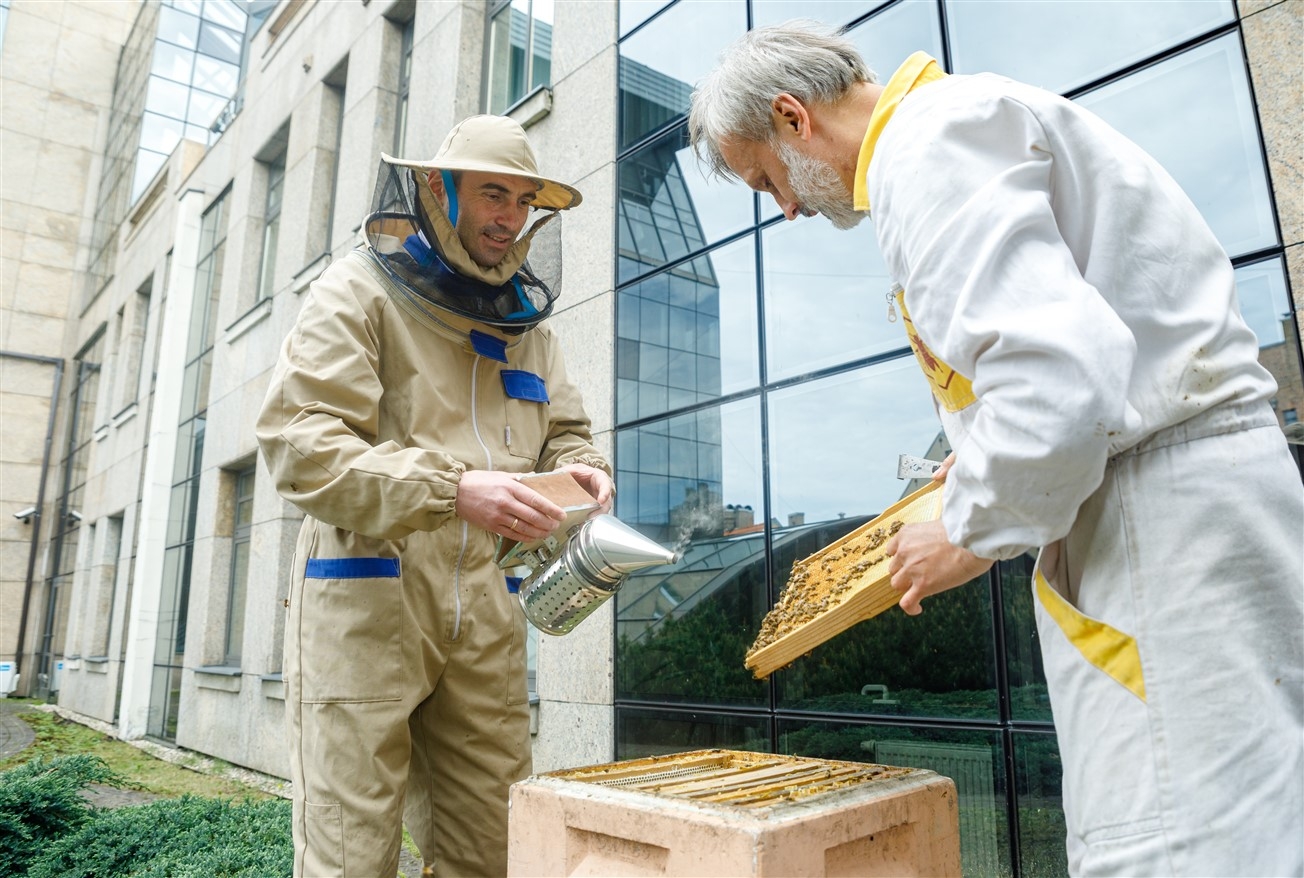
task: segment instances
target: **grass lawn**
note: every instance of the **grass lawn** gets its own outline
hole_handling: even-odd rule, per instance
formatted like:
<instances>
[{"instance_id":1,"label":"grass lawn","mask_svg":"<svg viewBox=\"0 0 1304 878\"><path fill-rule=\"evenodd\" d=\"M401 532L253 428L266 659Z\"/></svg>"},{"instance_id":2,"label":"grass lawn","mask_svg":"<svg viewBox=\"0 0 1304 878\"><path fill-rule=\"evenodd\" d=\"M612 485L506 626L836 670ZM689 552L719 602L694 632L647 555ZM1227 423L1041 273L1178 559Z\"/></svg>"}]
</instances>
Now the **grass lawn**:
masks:
<instances>
[{"instance_id":1,"label":"grass lawn","mask_svg":"<svg viewBox=\"0 0 1304 878\"><path fill-rule=\"evenodd\" d=\"M211 798L236 799L265 799L274 797L258 789L224 777L203 773L161 760L138 748L50 712L32 710L18 713L17 717L32 727L35 737L32 744L8 759L0 762L0 771L8 770L37 756L48 758L67 755L85 754L99 757L115 772L128 779L141 790L161 797L172 798L187 794ZM20 703L38 704L43 702L25 699L8 699Z\"/></svg>"}]
</instances>

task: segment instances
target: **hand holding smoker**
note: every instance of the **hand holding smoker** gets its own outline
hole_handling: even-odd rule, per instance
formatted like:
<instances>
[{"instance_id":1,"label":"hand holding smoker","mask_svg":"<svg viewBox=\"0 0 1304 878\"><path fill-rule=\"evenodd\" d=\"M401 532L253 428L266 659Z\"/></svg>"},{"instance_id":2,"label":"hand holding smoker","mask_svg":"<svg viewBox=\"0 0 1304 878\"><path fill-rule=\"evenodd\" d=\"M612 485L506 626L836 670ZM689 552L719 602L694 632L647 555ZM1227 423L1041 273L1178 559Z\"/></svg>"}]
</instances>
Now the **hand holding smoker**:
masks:
<instances>
[{"instance_id":1,"label":"hand holding smoker","mask_svg":"<svg viewBox=\"0 0 1304 878\"><path fill-rule=\"evenodd\" d=\"M560 636L568 633L616 592L630 573L647 567L676 562L680 556L644 536L609 514L592 515L598 504L567 472L522 475L520 480L562 507L567 517L549 537L524 543L500 538L496 563L505 570L524 565L532 571L519 583L518 598L528 621L543 632Z\"/></svg>"}]
</instances>

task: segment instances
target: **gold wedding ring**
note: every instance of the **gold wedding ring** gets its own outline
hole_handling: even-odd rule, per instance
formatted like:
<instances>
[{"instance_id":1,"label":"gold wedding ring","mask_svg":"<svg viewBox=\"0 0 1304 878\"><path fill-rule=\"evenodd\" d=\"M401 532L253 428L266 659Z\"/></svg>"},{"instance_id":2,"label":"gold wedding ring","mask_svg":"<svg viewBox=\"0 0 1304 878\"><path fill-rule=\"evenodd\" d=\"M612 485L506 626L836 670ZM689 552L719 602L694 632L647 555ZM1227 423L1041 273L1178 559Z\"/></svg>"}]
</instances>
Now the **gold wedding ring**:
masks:
<instances>
[{"instance_id":1,"label":"gold wedding ring","mask_svg":"<svg viewBox=\"0 0 1304 878\"><path fill-rule=\"evenodd\" d=\"M516 531L517 527L519 523L519 518L514 518L513 522L509 529L512 531Z\"/></svg>"}]
</instances>

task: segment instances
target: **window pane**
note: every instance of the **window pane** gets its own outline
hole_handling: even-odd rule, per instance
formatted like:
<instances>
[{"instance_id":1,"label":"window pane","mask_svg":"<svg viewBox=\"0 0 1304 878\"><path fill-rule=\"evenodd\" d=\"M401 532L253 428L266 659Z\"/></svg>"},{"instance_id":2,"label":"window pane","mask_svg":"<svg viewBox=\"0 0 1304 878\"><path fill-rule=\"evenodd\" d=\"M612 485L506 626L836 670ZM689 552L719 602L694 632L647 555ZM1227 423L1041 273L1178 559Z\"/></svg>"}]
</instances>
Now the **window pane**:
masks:
<instances>
[{"instance_id":1,"label":"window pane","mask_svg":"<svg viewBox=\"0 0 1304 878\"><path fill-rule=\"evenodd\" d=\"M743 658L768 607L763 521L759 521L762 495L759 400L750 399L618 432L617 445L617 516L652 538L683 553L680 562L631 574L616 596L618 698L751 705L766 704L768 687L745 670Z\"/></svg>"},{"instance_id":2,"label":"window pane","mask_svg":"<svg viewBox=\"0 0 1304 878\"><path fill-rule=\"evenodd\" d=\"M1012 734L1022 874L1030 876L1068 875L1068 870L1065 840L1067 833L1061 794L1062 771L1057 742L1053 733L1033 733L1016 731Z\"/></svg>"},{"instance_id":3,"label":"window pane","mask_svg":"<svg viewBox=\"0 0 1304 878\"><path fill-rule=\"evenodd\" d=\"M158 39L170 42L182 47L192 49L196 47L199 23L199 19L195 16L188 14L177 9L165 6L159 10L159 21L157 35Z\"/></svg>"},{"instance_id":4,"label":"window pane","mask_svg":"<svg viewBox=\"0 0 1304 878\"><path fill-rule=\"evenodd\" d=\"M781 380L909 345L901 322L889 322L886 297L892 283L881 257L870 219L851 231L839 231L819 217L772 225L762 233L767 375L770 381Z\"/></svg>"},{"instance_id":5,"label":"window pane","mask_svg":"<svg viewBox=\"0 0 1304 878\"><path fill-rule=\"evenodd\" d=\"M877 75L880 82L885 82L907 57L916 50L925 51L938 59L942 59L941 30L936 3L931 0L907 0L889 7L848 32L846 36L855 44L867 64ZM781 212L772 197L765 195L760 198L763 219L779 216Z\"/></svg>"},{"instance_id":6,"label":"window pane","mask_svg":"<svg viewBox=\"0 0 1304 878\"><path fill-rule=\"evenodd\" d=\"M159 42L155 47L151 68L151 73L176 82L185 83L190 82L194 53L186 49Z\"/></svg>"},{"instance_id":7,"label":"window pane","mask_svg":"<svg viewBox=\"0 0 1304 878\"><path fill-rule=\"evenodd\" d=\"M178 120L147 111L142 117L141 146L149 150L166 155L174 149L181 136L182 123ZM158 164L154 164L154 170L157 170Z\"/></svg>"},{"instance_id":8,"label":"window pane","mask_svg":"<svg viewBox=\"0 0 1304 878\"><path fill-rule=\"evenodd\" d=\"M189 88L185 85L155 76L150 76L146 100L147 110L179 120L185 118Z\"/></svg>"},{"instance_id":9,"label":"window pane","mask_svg":"<svg viewBox=\"0 0 1304 878\"><path fill-rule=\"evenodd\" d=\"M197 55L195 61L195 74L193 82L194 87L210 92L228 97L235 94L239 69L237 65L225 63L204 55Z\"/></svg>"},{"instance_id":10,"label":"window pane","mask_svg":"<svg viewBox=\"0 0 1304 878\"><path fill-rule=\"evenodd\" d=\"M143 149L137 151L136 165L132 182L131 198L133 203L138 196L142 194L166 160L167 156L162 154Z\"/></svg>"},{"instance_id":11,"label":"window pane","mask_svg":"<svg viewBox=\"0 0 1304 878\"><path fill-rule=\"evenodd\" d=\"M1191 197L1231 257L1278 244L1258 130L1238 36L1234 32L1078 98L1078 102L1092 110L1155 157Z\"/></svg>"},{"instance_id":12,"label":"window pane","mask_svg":"<svg viewBox=\"0 0 1304 878\"><path fill-rule=\"evenodd\" d=\"M241 663L244 628L250 542L246 539L235 543L233 547L225 654L224 664L237 666Z\"/></svg>"},{"instance_id":13,"label":"window pane","mask_svg":"<svg viewBox=\"0 0 1304 878\"><path fill-rule=\"evenodd\" d=\"M645 135L687 112L692 89L696 82L712 68L721 50L746 30L745 4L732 2L694 3L681 2L669 9L646 27L620 45L619 78L622 147L631 144Z\"/></svg>"},{"instance_id":14,"label":"window pane","mask_svg":"<svg viewBox=\"0 0 1304 878\"><path fill-rule=\"evenodd\" d=\"M499 12L491 21L488 50L488 105L490 113L500 113L526 94L527 59L525 53L529 25L528 0L512 0L511 4Z\"/></svg>"},{"instance_id":15,"label":"window pane","mask_svg":"<svg viewBox=\"0 0 1304 878\"><path fill-rule=\"evenodd\" d=\"M240 61L242 36L238 33L205 22L201 24L198 51L222 61L238 65Z\"/></svg>"},{"instance_id":16,"label":"window pane","mask_svg":"<svg viewBox=\"0 0 1304 878\"><path fill-rule=\"evenodd\" d=\"M243 31L246 21L246 13L235 3L230 0L205 0L202 14L204 19L238 31Z\"/></svg>"},{"instance_id":17,"label":"window pane","mask_svg":"<svg viewBox=\"0 0 1304 878\"><path fill-rule=\"evenodd\" d=\"M1050 722L1052 717L1033 605L1032 577L1035 561L1034 554L1025 554L1015 559L998 562L997 571L1000 578L1004 614L1006 665L1010 691L1010 712L1013 720Z\"/></svg>"},{"instance_id":18,"label":"window pane","mask_svg":"<svg viewBox=\"0 0 1304 878\"><path fill-rule=\"evenodd\" d=\"M993 71L1061 94L1235 19L1235 10L1230 0L1136 0L1125 3L1102 3L1095 0L945 0L953 63L957 72L970 73Z\"/></svg>"},{"instance_id":19,"label":"window pane","mask_svg":"<svg viewBox=\"0 0 1304 878\"><path fill-rule=\"evenodd\" d=\"M836 26L843 26L883 4L884 0L753 0L753 26L758 27L783 23L789 20L798 18L811 19Z\"/></svg>"},{"instance_id":20,"label":"window pane","mask_svg":"<svg viewBox=\"0 0 1304 878\"><path fill-rule=\"evenodd\" d=\"M619 33L622 37L668 4L671 0L619 0Z\"/></svg>"},{"instance_id":21,"label":"window pane","mask_svg":"<svg viewBox=\"0 0 1304 878\"><path fill-rule=\"evenodd\" d=\"M957 787L962 871L965 876L1009 875L1011 871L1008 826L1005 809L1006 774L999 732L989 732L874 725L854 725L788 720L778 724L779 752L785 754L928 769L952 779Z\"/></svg>"},{"instance_id":22,"label":"window pane","mask_svg":"<svg viewBox=\"0 0 1304 878\"><path fill-rule=\"evenodd\" d=\"M925 382L913 358L905 357L883 364L781 390L769 396L770 513L779 523L774 539L773 577L777 587L787 582L793 563L858 527L904 496L915 485L895 479L897 457L904 453L941 459L949 450L941 433ZM786 707L834 712L996 719L997 702L990 591L985 578L933 598L924 606L927 623L894 609L837 636L778 675L779 701Z\"/></svg>"},{"instance_id":23,"label":"window pane","mask_svg":"<svg viewBox=\"0 0 1304 878\"><path fill-rule=\"evenodd\" d=\"M190 91L190 103L186 118L187 122L198 125L208 126L216 119L228 102L229 98L212 94L195 89Z\"/></svg>"},{"instance_id":24,"label":"window pane","mask_svg":"<svg viewBox=\"0 0 1304 878\"><path fill-rule=\"evenodd\" d=\"M757 386L759 371L754 238L748 237L618 291L617 297L617 378L621 391L617 401L617 419L622 422L647 417Z\"/></svg>"},{"instance_id":25,"label":"window pane","mask_svg":"<svg viewBox=\"0 0 1304 878\"><path fill-rule=\"evenodd\" d=\"M1273 405L1279 424L1292 442L1304 444L1304 429L1299 422L1299 415L1304 409L1304 379L1301 374L1298 350L1294 340L1297 336L1282 259L1276 258L1237 269L1235 274L1239 301L1242 314L1258 338L1260 346L1259 362L1272 373L1278 385Z\"/></svg>"},{"instance_id":26,"label":"window pane","mask_svg":"<svg viewBox=\"0 0 1304 878\"><path fill-rule=\"evenodd\" d=\"M553 13L553 0L532 0L531 9L533 20L533 40L529 91L538 86L549 84L551 80L550 73L551 60Z\"/></svg>"},{"instance_id":27,"label":"window pane","mask_svg":"<svg viewBox=\"0 0 1304 878\"><path fill-rule=\"evenodd\" d=\"M754 222L752 193L744 184L707 178L688 144L686 127L680 126L619 162L620 196L618 220L620 254L618 283L624 282L746 228Z\"/></svg>"},{"instance_id":28,"label":"window pane","mask_svg":"<svg viewBox=\"0 0 1304 878\"><path fill-rule=\"evenodd\" d=\"M728 716L694 712L671 712L618 708L616 715L616 759L622 760L716 748L756 752L770 752L769 721L762 717Z\"/></svg>"}]
</instances>

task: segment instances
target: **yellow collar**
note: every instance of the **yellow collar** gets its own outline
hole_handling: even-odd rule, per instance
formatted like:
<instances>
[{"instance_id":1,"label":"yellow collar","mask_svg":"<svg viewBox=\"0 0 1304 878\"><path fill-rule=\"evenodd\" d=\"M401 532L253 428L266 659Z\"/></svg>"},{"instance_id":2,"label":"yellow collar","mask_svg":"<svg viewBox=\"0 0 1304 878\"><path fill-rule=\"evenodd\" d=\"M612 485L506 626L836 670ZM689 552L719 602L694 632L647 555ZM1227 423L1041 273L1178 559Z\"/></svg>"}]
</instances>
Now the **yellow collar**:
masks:
<instances>
[{"instance_id":1,"label":"yellow collar","mask_svg":"<svg viewBox=\"0 0 1304 878\"><path fill-rule=\"evenodd\" d=\"M865 211L870 209L866 184L866 176L878 139L900 103L914 88L939 80L947 75L933 58L924 52L915 52L901 65L888 81L876 103L859 153L854 182L853 205L856 210Z\"/></svg>"}]
</instances>

